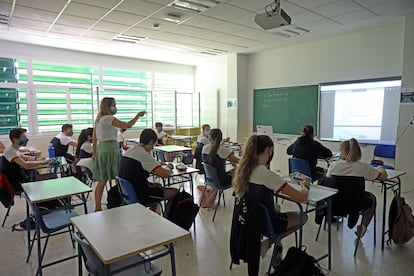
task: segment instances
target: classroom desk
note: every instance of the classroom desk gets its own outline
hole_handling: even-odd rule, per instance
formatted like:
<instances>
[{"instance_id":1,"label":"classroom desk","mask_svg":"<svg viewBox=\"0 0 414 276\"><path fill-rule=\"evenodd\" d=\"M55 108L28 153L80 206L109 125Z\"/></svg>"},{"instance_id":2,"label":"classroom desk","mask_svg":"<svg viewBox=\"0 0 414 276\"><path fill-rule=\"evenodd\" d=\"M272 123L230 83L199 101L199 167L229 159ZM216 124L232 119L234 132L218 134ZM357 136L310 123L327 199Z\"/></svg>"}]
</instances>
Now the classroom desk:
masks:
<instances>
[{"instance_id":1,"label":"classroom desk","mask_svg":"<svg viewBox=\"0 0 414 276\"><path fill-rule=\"evenodd\" d=\"M177 135L172 135L168 138L171 139L172 139L176 145L183 144L191 145L192 143L192 139L194 136Z\"/></svg>"},{"instance_id":2,"label":"classroom desk","mask_svg":"<svg viewBox=\"0 0 414 276\"><path fill-rule=\"evenodd\" d=\"M179 146L175 145L166 145L164 146L158 146L154 147L154 151L157 151L162 152L162 153L167 155L168 156L167 160L172 160L172 155L175 153L180 153L190 151L192 151L192 148Z\"/></svg>"},{"instance_id":3,"label":"classroom desk","mask_svg":"<svg viewBox=\"0 0 414 276\"><path fill-rule=\"evenodd\" d=\"M56 176L59 168L61 173L63 172L65 166L67 166L67 162L65 158L60 156L61 157L57 157L53 158L55 159L59 162L57 163L52 164L50 163L48 164L35 167L29 170L30 171L29 176L30 181L35 181L37 173L37 170L42 169L50 169L52 173Z\"/></svg>"},{"instance_id":4,"label":"classroom desk","mask_svg":"<svg viewBox=\"0 0 414 276\"><path fill-rule=\"evenodd\" d=\"M167 253L158 255L146 260L147 262L164 256L170 253L172 275L176 275L174 247L174 242L190 235L189 232L183 229L139 204L131 204L108 210L75 217L71 219L74 226L88 242L96 254L105 265L105 274L110 275L109 266L110 264L141 253L146 251L164 246L168 248ZM79 258L79 271L81 276L82 266L82 262Z\"/></svg>"},{"instance_id":5,"label":"classroom desk","mask_svg":"<svg viewBox=\"0 0 414 276\"><path fill-rule=\"evenodd\" d=\"M22 188L28 199L36 209L35 213L36 215L35 222L36 220L35 236L37 240L38 270L38 274L42 276L42 268L58 263L59 261L50 264L42 265L41 250L40 225L39 226L40 216L38 206L39 203L50 201L52 200L65 198L74 195L81 195L92 191L92 189L74 177L67 177L63 178L53 179L43 181L31 182L22 184ZM27 233L28 250L30 245L30 230L28 227ZM85 199L83 195L84 207L85 214L87 212L86 197ZM29 219L29 206L26 202L26 211L27 219ZM60 262L68 260L68 258L60 260Z\"/></svg>"},{"instance_id":6,"label":"classroom desk","mask_svg":"<svg viewBox=\"0 0 414 276\"><path fill-rule=\"evenodd\" d=\"M387 180L374 180L374 182L381 183L383 187L383 205L382 224L381 247L382 252L384 250L385 240L385 235L390 231L385 229L387 210L387 191L389 190L393 190L395 194L399 196L401 193L401 183L400 176L404 175L407 173L405 172L396 170L392 170L386 169L386 170L388 176Z\"/></svg>"},{"instance_id":7,"label":"classroom desk","mask_svg":"<svg viewBox=\"0 0 414 276\"><path fill-rule=\"evenodd\" d=\"M332 244L331 228L332 206L331 199L334 195L338 193L338 190L331 188L313 184L310 184L310 188L308 196L308 205L312 206L312 209L307 209L304 211L299 202L295 201L284 195L277 194L276 196L285 199L295 202L300 207L300 211L303 221L303 215L311 212L320 210L326 208L327 210L328 236L328 253L316 259L318 262L323 259L328 258L328 269L331 270L332 262L332 252L331 248ZM303 225L300 229L299 241L299 245L302 245ZM316 203L326 201L326 204L317 207ZM299 186L296 184L292 184L292 186Z\"/></svg>"},{"instance_id":8,"label":"classroom desk","mask_svg":"<svg viewBox=\"0 0 414 276\"><path fill-rule=\"evenodd\" d=\"M138 144L140 143L140 139L138 138L135 138L131 139L126 139L126 145L128 145L130 143L134 144Z\"/></svg>"}]
</instances>

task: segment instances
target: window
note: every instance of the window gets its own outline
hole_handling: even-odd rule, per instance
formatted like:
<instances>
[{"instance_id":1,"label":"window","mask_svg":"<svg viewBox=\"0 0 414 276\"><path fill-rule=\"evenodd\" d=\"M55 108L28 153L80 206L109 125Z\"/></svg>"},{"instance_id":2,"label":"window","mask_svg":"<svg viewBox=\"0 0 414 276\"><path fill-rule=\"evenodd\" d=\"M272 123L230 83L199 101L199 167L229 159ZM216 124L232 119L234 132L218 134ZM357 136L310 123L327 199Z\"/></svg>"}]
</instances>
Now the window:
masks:
<instances>
[{"instance_id":1,"label":"window","mask_svg":"<svg viewBox=\"0 0 414 276\"><path fill-rule=\"evenodd\" d=\"M14 88L2 87L0 89L0 134L7 134L9 131L11 129L19 126L19 112L18 93L18 89ZM0 83L17 83L17 74L15 66L15 60L8 58L0 58Z\"/></svg>"}]
</instances>

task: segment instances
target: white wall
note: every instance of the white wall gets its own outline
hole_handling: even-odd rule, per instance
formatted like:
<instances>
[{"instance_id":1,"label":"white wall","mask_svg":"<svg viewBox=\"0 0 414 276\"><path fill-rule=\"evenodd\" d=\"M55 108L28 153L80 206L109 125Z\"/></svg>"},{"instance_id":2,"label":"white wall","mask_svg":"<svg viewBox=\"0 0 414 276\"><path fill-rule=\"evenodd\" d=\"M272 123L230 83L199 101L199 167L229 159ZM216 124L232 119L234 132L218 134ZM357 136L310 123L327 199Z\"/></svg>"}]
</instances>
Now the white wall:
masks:
<instances>
[{"instance_id":1,"label":"white wall","mask_svg":"<svg viewBox=\"0 0 414 276\"><path fill-rule=\"evenodd\" d=\"M402 65L404 38L404 19L400 18L386 25L348 34L322 39L315 41L253 54L248 57L248 86L244 93L249 100L247 106L240 107L248 110L249 128L245 135L249 135L252 129L253 107L253 89L316 84L323 82L372 78L381 77L398 76L402 75ZM289 144L295 140L294 136L284 140L280 140L276 146L276 158L272 167L283 172L288 172L286 149ZM363 161L369 161L372 157L372 146L363 146ZM333 150L338 151L338 143L323 143Z\"/></svg>"}]
</instances>

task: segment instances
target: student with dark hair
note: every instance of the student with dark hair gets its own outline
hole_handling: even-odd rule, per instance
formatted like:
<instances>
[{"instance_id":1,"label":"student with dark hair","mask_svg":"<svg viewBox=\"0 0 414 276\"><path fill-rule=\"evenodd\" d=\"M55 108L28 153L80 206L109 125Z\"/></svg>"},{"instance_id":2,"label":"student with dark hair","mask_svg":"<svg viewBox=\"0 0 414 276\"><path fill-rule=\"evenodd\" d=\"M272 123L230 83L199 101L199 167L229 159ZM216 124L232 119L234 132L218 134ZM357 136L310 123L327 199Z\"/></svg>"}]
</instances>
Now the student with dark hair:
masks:
<instances>
[{"instance_id":1,"label":"student with dark hair","mask_svg":"<svg viewBox=\"0 0 414 276\"><path fill-rule=\"evenodd\" d=\"M79 135L78 140L78 144L76 150L76 157L79 159L87 158L91 158L92 156L93 151L92 140L93 132L93 128L85 128L87 129L83 129Z\"/></svg>"},{"instance_id":2,"label":"student with dark hair","mask_svg":"<svg viewBox=\"0 0 414 276\"><path fill-rule=\"evenodd\" d=\"M361 162L361 150L359 144L356 139L352 138L352 139L344 141L340 144L339 149L341 155L343 159L335 162L330 166L327 172L327 176L348 176L363 177L367 180L386 180L388 176L386 170L380 166L376 169L366 163ZM375 195L369 192L365 191L363 196L361 209L362 208L364 212L361 224L357 228L356 234L360 237L364 236L365 233L370 222L375 214L376 206L376 199Z\"/></svg>"},{"instance_id":3,"label":"student with dark hair","mask_svg":"<svg viewBox=\"0 0 414 276\"><path fill-rule=\"evenodd\" d=\"M74 162L74 157L72 154L68 153L68 150L69 146L76 148L78 144L76 141L71 138L73 135L73 125L69 124L65 124L63 125L62 126L62 131L55 136L50 142L53 146L55 150L55 156L60 156L65 157L65 159L71 162Z\"/></svg>"},{"instance_id":4,"label":"student with dark hair","mask_svg":"<svg viewBox=\"0 0 414 276\"><path fill-rule=\"evenodd\" d=\"M201 128L201 132L197 139L197 143L201 143L201 144L205 145L210 143L209 139L210 125L208 124L203 124Z\"/></svg>"},{"instance_id":5,"label":"student with dark hair","mask_svg":"<svg viewBox=\"0 0 414 276\"><path fill-rule=\"evenodd\" d=\"M145 129L141 132L140 139L140 144L133 147L127 150L121 159L120 166L119 177L123 178L131 182L134 188L140 203L146 205L152 204L151 209L156 212L160 213L158 202L164 198L164 190L160 184L156 183L151 183L147 180L151 173L163 178L168 178L171 173L171 169L154 159L151 154L152 151L157 142L157 135L153 129ZM166 215L168 215L171 207L172 199L178 194L178 190L174 188L165 188L165 195L167 200Z\"/></svg>"},{"instance_id":6,"label":"student with dark hair","mask_svg":"<svg viewBox=\"0 0 414 276\"><path fill-rule=\"evenodd\" d=\"M155 125L155 131L157 135L157 145L162 145L164 144L163 141L164 138L170 138L169 134L164 131L163 128L163 124L160 122L156 122Z\"/></svg>"},{"instance_id":7,"label":"student with dark hair","mask_svg":"<svg viewBox=\"0 0 414 276\"><path fill-rule=\"evenodd\" d=\"M101 101L97 118L96 118L94 130L92 138L93 150L93 154L92 158L95 160L93 168L93 176L98 182L98 183L95 189L95 211L102 211L101 203L102 195L107 181L112 181L118 175L119 171L120 153L117 141L117 128L123 128L127 129L133 127L137 120L145 115L145 111L137 113L134 118L127 122L121 121L114 116L117 112L116 102L114 98L106 97Z\"/></svg>"},{"instance_id":8,"label":"student with dark hair","mask_svg":"<svg viewBox=\"0 0 414 276\"><path fill-rule=\"evenodd\" d=\"M314 130L313 126L309 125L305 125L302 129L302 136L297 139L292 145L288 147L287 152L288 155L293 155L294 158L299 158L308 161L310 167L311 173L311 178L315 180L323 176L325 171L321 168L317 167L317 162L318 158L328 158L332 156L332 151L324 146L320 143L314 140Z\"/></svg>"},{"instance_id":9,"label":"student with dark hair","mask_svg":"<svg viewBox=\"0 0 414 276\"><path fill-rule=\"evenodd\" d=\"M47 160L43 157L39 157L29 156L23 154L19 152L19 148L24 144L27 143L26 129L20 128L15 128L10 130L9 134L9 138L11 142L11 145L7 146L4 151L1 162L1 173L5 174L9 181L16 191L21 191L20 183L27 181L27 176L24 171L43 165L49 164L49 160Z\"/></svg>"}]
</instances>

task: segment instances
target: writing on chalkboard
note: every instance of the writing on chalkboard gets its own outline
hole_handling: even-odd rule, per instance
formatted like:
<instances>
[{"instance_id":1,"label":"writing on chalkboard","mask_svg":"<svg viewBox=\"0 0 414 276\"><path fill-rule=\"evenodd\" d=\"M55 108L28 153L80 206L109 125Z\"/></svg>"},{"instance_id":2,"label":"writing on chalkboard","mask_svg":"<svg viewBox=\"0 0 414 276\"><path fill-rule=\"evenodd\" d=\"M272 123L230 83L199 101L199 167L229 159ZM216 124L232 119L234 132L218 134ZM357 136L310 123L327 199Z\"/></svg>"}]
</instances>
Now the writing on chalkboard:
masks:
<instances>
[{"instance_id":1,"label":"writing on chalkboard","mask_svg":"<svg viewBox=\"0 0 414 276\"><path fill-rule=\"evenodd\" d=\"M264 99L264 104L263 106L264 108L269 107L264 105L268 104L276 103L280 102L284 102L288 101L288 92L286 91L268 91L263 95Z\"/></svg>"}]
</instances>

